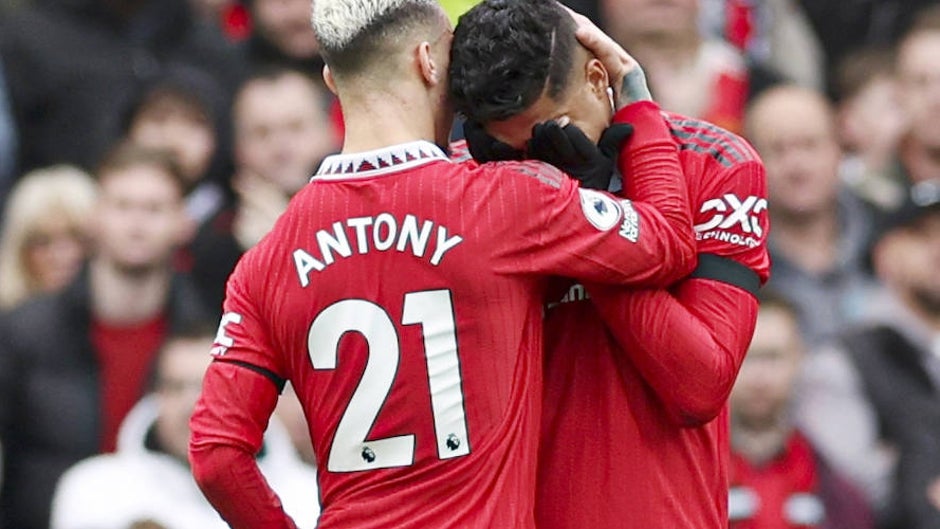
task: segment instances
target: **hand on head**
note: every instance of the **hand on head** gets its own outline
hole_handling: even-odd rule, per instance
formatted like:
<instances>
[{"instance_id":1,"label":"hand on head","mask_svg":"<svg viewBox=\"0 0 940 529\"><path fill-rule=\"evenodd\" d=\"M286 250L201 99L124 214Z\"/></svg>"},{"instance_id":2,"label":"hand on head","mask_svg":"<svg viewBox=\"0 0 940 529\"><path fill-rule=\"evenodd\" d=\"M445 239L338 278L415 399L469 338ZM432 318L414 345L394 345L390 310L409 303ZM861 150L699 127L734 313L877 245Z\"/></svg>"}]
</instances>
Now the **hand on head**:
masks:
<instances>
[{"instance_id":1,"label":"hand on head","mask_svg":"<svg viewBox=\"0 0 940 529\"><path fill-rule=\"evenodd\" d=\"M586 17L564 6L574 19L577 26L575 34L579 42L601 62L607 71L614 94L615 107L618 110L634 102L652 99L643 70L639 63L621 46Z\"/></svg>"}]
</instances>

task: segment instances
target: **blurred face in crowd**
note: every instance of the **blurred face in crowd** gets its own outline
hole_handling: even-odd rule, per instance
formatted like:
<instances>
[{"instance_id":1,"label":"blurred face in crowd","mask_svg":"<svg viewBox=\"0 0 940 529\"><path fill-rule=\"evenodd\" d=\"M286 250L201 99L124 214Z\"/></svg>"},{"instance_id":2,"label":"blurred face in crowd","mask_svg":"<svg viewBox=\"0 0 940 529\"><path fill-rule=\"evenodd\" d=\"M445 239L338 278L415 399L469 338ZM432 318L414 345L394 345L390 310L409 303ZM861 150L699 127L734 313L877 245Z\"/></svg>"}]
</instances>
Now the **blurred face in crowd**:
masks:
<instances>
[{"instance_id":1,"label":"blurred face in crowd","mask_svg":"<svg viewBox=\"0 0 940 529\"><path fill-rule=\"evenodd\" d=\"M900 105L897 82L891 75L885 74L873 77L851 97L842 102L839 109L841 141L849 148L863 153L880 149L893 149L896 145L896 141L907 126L906 116Z\"/></svg>"},{"instance_id":2,"label":"blurred face in crowd","mask_svg":"<svg viewBox=\"0 0 940 529\"><path fill-rule=\"evenodd\" d=\"M253 173L275 184L289 194L295 193L309 180L324 157L337 149L339 141L331 122L322 107L319 91L313 82L300 74L289 73L270 80L255 80L243 88L237 99L234 112L235 156L240 170Z\"/></svg>"},{"instance_id":3,"label":"blurred face in crowd","mask_svg":"<svg viewBox=\"0 0 940 529\"><path fill-rule=\"evenodd\" d=\"M190 186L194 186L206 174L216 149L216 135L211 120L201 109L178 98L167 94L153 99L145 104L130 126L129 135L132 141L146 148L170 151L174 154Z\"/></svg>"},{"instance_id":4,"label":"blurred face in crowd","mask_svg":"<svg viewBox=\"0 0 940 529\"><path fill-rule=\"evenodd\" d=\"M188 446L190 434L189 420L200 393L203 376L209 364L211 357L208 353L212 346L212 337L205 337L205 339L193 338L181 338L171 339L166 345L159 358L157 372L157 393L159 412L156 424L158 438L163 449L183 461L187 460Z\"/></svg>"},{"instance_id":5,"label":"blurred face in crowd","mask_svg":"<svg viewBox=\"0 0 940 529\"><path fill-rule=\"evenodd\" d=\"M905 40L898 50L897 67L902 105L910 120L910 133L915 141L931 149L940 149L940 79L940 30L918 32Z\"/></svg>"},{"instance_id":6,"label":"blurred face in crowd","mask_svg":"<svg viewBox=\"0 0 940 529\"><path fill-rule=\"evenodd\" d=\"M836 134L833 113L825 99L818 93L795 87L781 87L768 90L756 100L747 114L746 135L761 155L766 167L769 195L776 213L789 216L813 215L834 207L839 183L838 175L841 153Z\"/></svg>"},{"instance_id":7,"label":"blurred face in crowd","mask_svg":"<svg viewBox=\"0 0 940 529\"><path fill-rule=\"evenodd\" d=\"M319 47L311 24L312 4L311 0L254 0L253 12L255 28L264 38L276 46L282 52L295 59L308 59L318 55Z\"/></svg>"},{"instance_id":8,"label":"blurred face in crowd","mask_svg":"<svg viewBox=\"0 0 940 529\"><path fill-rule=\"evenodd\" d=\"M940 323L940 282L937 278L937 270L940 270L940 205L934 205L932 212L924 214L915 222L908 226L893 229L882 237L875 246L874 261L878 276L891 288L909 303L921 311L923 315Z\"/></svg>"},{"instance_id":9,"label":"blurred face in crowd","mask_svg":"<svg viewBox=\"0 0 940 529\"><path fill-rule=\"evenodd\" d=\"M117 268L128 273L145 273L167 265L172 254L185 236L186 218L183 206L182 191L172 175L166 173L163 168L148 164L137 164L124 169L108 171L99 175L100 185L100 195L95 226L98 257L109 261Z\"/></svg>"},{"instance_id":10,"label":"blurred face in crowd","mask_svg":"<svg viewBox=\"0 0 940 529\"><path fill-rule=\"evenodd\" d=\"M24 252L26 267L36 281L39 288L47 292L57 290L70 282L80 269L87 252L86 225L79 225L71 218L56 212L51 212L48 216L38 221L26 238Z\"/></svg>"},{"instance_id":11,"label":"blurred face in crowd","mask_svg":"<svg viewBox=\"0 0 940 529\"><path fill-rule=\"evenodd\" d=\"M663 37L678 33L698 33L699 0L601 0L600 5L607 32L622 44L630 43L638 38Z\"/></svg>"},{"instance_id":12,"label":"blurred face in crowd","mask_svg":"<svg viewBox=\"0 0 940 529\"><path fill-rule=\"evenodd\" d=\"M760 308L752 341L730 397L731 411L735 421L744 427L757 430L771 428L779 421L786 409L798 371L803 347L800 338L797 321L791 313L778 305L769 304Z\"/></svg>"}]
</instances>

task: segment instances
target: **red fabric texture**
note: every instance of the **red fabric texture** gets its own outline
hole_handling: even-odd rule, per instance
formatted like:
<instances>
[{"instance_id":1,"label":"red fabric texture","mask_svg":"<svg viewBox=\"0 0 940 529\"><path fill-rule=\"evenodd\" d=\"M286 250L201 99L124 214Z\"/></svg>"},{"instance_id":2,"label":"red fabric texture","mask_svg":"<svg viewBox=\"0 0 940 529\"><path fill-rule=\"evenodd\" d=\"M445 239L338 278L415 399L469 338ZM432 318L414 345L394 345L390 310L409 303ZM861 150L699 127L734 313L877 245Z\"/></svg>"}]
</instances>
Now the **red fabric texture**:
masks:
<instances>
[{"instance_id":1,"label":"red fabric texture","mask_svg":"<svg viewBox=\"0 0 940 529\"><path fill-rule=\"evenodd\" d=\"M667 128L662 124L631 139L625 150L640 180L648 178L652 203L626 204L600 192L587 192L558 170L540 162L509 162L481 165L452 163L442 155L428 155L431 143L395 147L382 154L349 155L325 160L320 173L295 198L270 235L244 256L229 279L223 324L214 351L219 359L210 370L210 378L223 373L223 366L246 370L248 379L206 384L192 424L191 455L197 479L211 501L233 527L258 527L283 522L273 496L254 469L218 470L249 464L271 410L271 392L244 363L290 381L304 406L318 462L322 512L318 527L364 529L450 527L489 529L494 527L533 528L535 477L542 381L542 316L546 277L567 274L598 282L670 284L694 266L694 242L684 183ZM371 230L380 219L395 219L401 235L408 215L416 229L429 223L427 243L400 242L379 248L391 229ZM663 119L656 104L644 104L628 111L631 120ZM639 229L630 238L620 233L626 210L636 213ZM436 259L432 257L443 238L460 236L461 241ZM466 427L466 437L450 436L456 415ZM598 219L594 205L606 205L609 216ZM404 439L391 451L381 440ZM643 175L646 163L658 167L654 174ZM362 236L346 221L362 223ZM462 446L466 451L451 458L448 453ZM392 458L388 466L369 466ZM237 481L224 472L238 472Z\"/></svg>"},{"instance_id":2,"label":"red fabric texture","mask_svg":"<svg viewBox=\"0 0 940 529\"><path fill-rule=\"evenodd\" d=\"M546 310L546 368L537 500L537 519L541 529L646 529L650 527L689 527L713 529L727 527L728 394L739 369L755 325L757 300L741 288L711 279L689 279L668 290L639 290L591 285L587 290L576 284ZM754 150L742 139L711 124L668 113L664 118L687 181L699 253L709 253L747 266L765 282L769 276L770 264L765 242L769 227L764 169ZM623 170L627 192L634 192L633 172Z\"/></svg>"},{"instance_id":3,"label":"red fabric texture","mask_svg":"<svg viewBox=\"0 0 940 529\"><path fill-rule=\"evenodd\" d=\"M725 19L725 39L740 50L745 51L749 45L755 29L754 8L752 0L726 0L725 5L726 18Z\"/></svg>"},{"instance_id":4,"label":"red fabric texture","mask_svg":"<svg viewBox=\"0 0 940 529\"><path fill-rule=\"evenodd\" d=\"M799 432L794 432L786 442L783 452L770 461L761 465L753 464L739 454L732 452L730 463L730 483L733 488L749 491L757 500L755 508L751 516L744 519L732 521L730 527L734 529L812 529L820 526L816 524L803 524L791 519L792 515L788 514L787 504L796 496L811 497L819 501L818 475L815 456L809 443ZM791 502L790 510L794 510Z\"/></svg>"},{"instance_id":5,"label":"red fabric texture","mask_svg":"<svg viewBox=\"0 0 940 529\"><path fill-rule=\"evenodd\" d=\"M91 322L91 341L97 356L100 368L102 418L101 447L102 452L113 452L116 448L117 435L122 421L130 410L145 393L152 374L153 364L167 329L166 317L162 316L133 326L115 326L96 320Z\"/></svg>"},{"instance_id":6,"label":"red fabric texture","mask_svg":"<svg viewBox=\"0 0 940 529\"><path fill-rule=\"evenodd\" d=\"M194 411L191 421L190 461L193 474L202 491L232 528L283 529L295 529L295 523L284 511L280 501L261 474L254 457L261 448L264 430L276 404L278 395L274 385L262 375L236 365L215 361L210 366L204 378L202 395ZM309 501L318 501L314 496Z\"/></svg>"}]
</instances>

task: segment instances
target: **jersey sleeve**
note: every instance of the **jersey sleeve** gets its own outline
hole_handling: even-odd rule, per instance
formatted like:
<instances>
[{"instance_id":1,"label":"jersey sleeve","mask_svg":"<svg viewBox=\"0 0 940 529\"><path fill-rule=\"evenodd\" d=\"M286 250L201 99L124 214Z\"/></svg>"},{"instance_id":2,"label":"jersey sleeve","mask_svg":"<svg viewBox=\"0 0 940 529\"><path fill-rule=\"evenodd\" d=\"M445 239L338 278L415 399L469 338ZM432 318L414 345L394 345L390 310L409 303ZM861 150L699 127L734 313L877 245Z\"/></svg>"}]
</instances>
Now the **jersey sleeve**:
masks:
<instances>
[{"instance_id":1,"label":"jersey sleeve","mask_svg":"<svg viewBox=\"0 0 940 529\"><path fill-rule=\"evenodd\" d=\"M281 373L285 373L258 315L256 299L248 292L252 259L246 258L241 261L229 281L222 320L212 350L213 360L204 377L202 390L190 421L191 433L189 455L194 478L208 500L232 528L295 528L294 522L285 513L277 496L263 477L254 458L262 446L263 435L284 383Z\"/></svg>"},{"instance_id":2,"label":"jersey sleeve","mask_svg":"<svg viewBox=\"0 0 940 529\"><path fill-rule=\"evenodd\" d=\"M751 159L712 173L688 176L702 179L702 197L695 219L699 253L698 267L691 276L673 289L636 291L589 286L592 299L616 340L673 416L682 424L699 425L716 417L726 401L742 364L756 324L757 309L756 290L769 276L770 262L766 246L766 238L769 228L764 167L753 152Z\"/></svg>"},{"instance_id":3,"label":"jersey sleeve","mask_svg":"<svg viewBox=\"0 0 940 529\"><path fill-rule=\"evenodd\" d=\"M262 294L252 289L254 278L265 278L267 273L262 266L255 266L255 251L249 251L236 267L226 287L226 296L223 306L223 314L212 350L214 361L232 363L257 372L272 381L279 391L283 389L286 370L283 364L283 359L270 339L268 329L262 318Z\"/></svg>"},{"instance_id":4,"label":"jersey sleeve","mask_svg":"<svg viewBox=\"0 0 940 529\"><path fill-rule=\"evenodd\" d=\"M643 101L626 106L616 113L613 119L614 123L631 123L635 132L623 146L617 158L618 169L623 177L625 196L633 200L646 215L660 218L667 224L677 230L692 225L687 180L680 163L677 147L673 140L665 118L657 105L651 101Z\"/></svg>"},{"instance_id":5,"label":"jersey sleeve","mask_svg":"<svg viewBox=\"0 0 940 529\"><path fill-rule=\"evenodd\" d=\"M749 161L733 165L716 174L702 176L708 181L702 183L703 189L694 218L694 220L699 255L713 255L743 265L756 274L761 285L767 282L770 272L770 259L766 244L767 237L770 229L765 168L755 153ZM722 280L709 274L700 277Z\"/></svg>"},{"instance_id":6,"label":"jersey sleeve","mask_svg":"<svg viewBox=\"0 0 940 529\"><path fill-rule=\"evenodd\" d=\"M509 267L513 270L572 277L580 280L629 285L667 285L688 274L695 264L694 237L688 212L687 193L676 150L663 123L659 134L631 139L621 158L631 158L629 163L639 168L639 179L650 180L658 191L642 195L651 202L638 202L594 190L580 188L577 182L550 165L539 162L501 162L495 165L503 173L496 177L513 179L505 188L518 199L512 201L521 210L510 237L506 238L496 252L499 266ZM654 120L663 121L654 105L637 109L638 114L652 113ZM669 210L673 214L663 214L658 208Z\"/></svg>"},{"instance_id":7,"label":"jersey sleeve","mask_svg":"<svg viewBox=\"0 0 940 529\"><path fill-rule=\"evenodd\" d=\"M756 324L758 303L753 295L733 285L713 280L693 279L681 282L672 292L665 290L612 291L608 288L589 287L592 299L616 341L677 422L687 426L701 425L715 418L724 406L742 364Z\"/></svg>"},{"instance_id":8,"label":"jersey sleeve","mask_svg":"<svg viewBox=\"0 0 940 529\"><path fill-rule=\"evenodd\" d=\"M264 478L255 459L262 446L263 434L277 401L277 389L260 374L232 363L215 361L211 364L204 378L202 391L190 421L191 433L189 455L193 476L206 498L232 528L296 529L293 520L285 513L280 500Z\"/></svg>"}]
</instances>

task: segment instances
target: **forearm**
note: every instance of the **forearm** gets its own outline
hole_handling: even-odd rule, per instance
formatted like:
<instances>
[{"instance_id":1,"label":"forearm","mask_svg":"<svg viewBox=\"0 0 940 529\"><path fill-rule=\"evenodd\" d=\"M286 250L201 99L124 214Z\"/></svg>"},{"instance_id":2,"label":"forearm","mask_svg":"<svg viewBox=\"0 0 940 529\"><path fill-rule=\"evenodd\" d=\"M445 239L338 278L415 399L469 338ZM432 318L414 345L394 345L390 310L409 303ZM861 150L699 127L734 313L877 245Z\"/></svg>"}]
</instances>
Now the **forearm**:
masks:
<instances>
[{"instance_id":1,"label":"forearm","mask_svg":"<svg viewBox=\"0 0 940 529\"><path fill-rule=\"evenodd\" d=\"M592 299L612 334L636 368L658 396L672 416L682 425L695 426L706 423L718 415L727 400L752 336L757 314L757 302L755 298L737 287L711 280L688 280L678 286L674 295L666 290L628 291L594 287L590 288Z\"/></svg>"},{"instance_id":2,"label":"forearm","mask_svg":"<svg viewBox=\"0 0 940 529\"><path fill-rule=\"evenodd\" d=\"M634 134L623 146L617 159L618 167L624 179L625 196L638 204L649 206L664 219L674 235L673 243L665 249L664 260L672 260L680 264L678 273L662 284L669 284L687 275L695 266L696 243L692 224L686 179L679 161L677 148L658 106L650 101L643 101L629 105L616 113L613 120L617 123L631 123L634 127Z\"/></svg>"},{"instance_id":3,"label":"forearm","mask_svg":"<svg viewBox=\"0 0 940 529\"><path fill-rule=\"evenodd\" d=\"M205 377L202 394L191 419L190 461L194 478L208 500L232 528L294 529L295 524L285 513L277 496L267 483L254 459L261 447L263 435L277 399L277 391L271 381L254 372L239 366L222 362L213 362Z\"/></svg>"}]
</instances>

